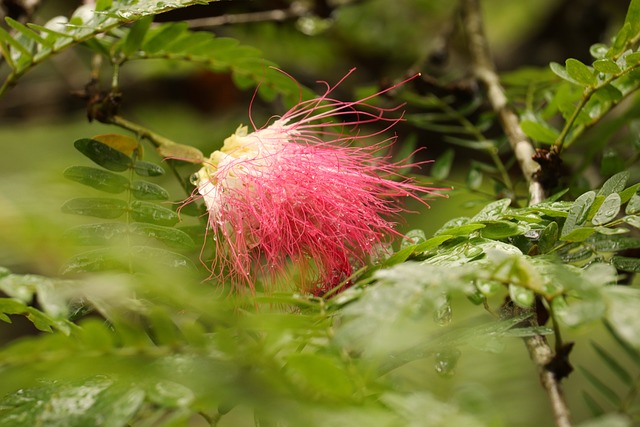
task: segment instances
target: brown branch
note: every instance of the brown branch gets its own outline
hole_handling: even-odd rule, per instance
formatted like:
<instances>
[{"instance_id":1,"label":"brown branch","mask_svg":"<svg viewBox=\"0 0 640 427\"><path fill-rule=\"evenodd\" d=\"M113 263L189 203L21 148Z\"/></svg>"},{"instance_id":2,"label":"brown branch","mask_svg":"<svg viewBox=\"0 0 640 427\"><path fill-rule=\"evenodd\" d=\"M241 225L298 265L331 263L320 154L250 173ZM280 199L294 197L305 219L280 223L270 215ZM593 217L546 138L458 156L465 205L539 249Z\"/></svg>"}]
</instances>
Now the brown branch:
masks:
<instances>
[{"instance_id":1,"label":"brown branch","mask_svg":"<svg viewBox=\"0 0 640 427\"><path fill-rule=\"evenodd\" d=\"M540 165L533 160L535 149L521 129L518 116L508 104L507 97L496 72L495 65L491 57L487 40L484 30L480 4L480 0L461 0L461 6L464 29L472 62L473 72L475 76L485 87L488 100L498 117L503 130L516 157L521 170L529 186L530 205L541 202L544 198L544 187L535 179L540 170ZM524 340L532 360L537 367L542 385L546 392L550 401L557 427L570 427L571 423L569 410L562 389L560 381L556 375L549 367L555 356L545 337L540 335L535 335Z\"/></svg>"},{"instance_id":2,"label":"brown branch","mask_svg":"<svg viewBox=\"0 0 640 427\"><path fill-rule=\"evenodd\" d=\"M499 120L529 187L530 204L540 203L544 198L544 188L535 178L540 169L540 165L533 160L535 153L533 146L521 129L517 115L508 104L504 89L501 84L491 57L485 33L480 9L479 0L461 0L463 19L468 46L472 61L473 72L475 76L485 87L488 99Z\"/></svg>"}]
</instances>

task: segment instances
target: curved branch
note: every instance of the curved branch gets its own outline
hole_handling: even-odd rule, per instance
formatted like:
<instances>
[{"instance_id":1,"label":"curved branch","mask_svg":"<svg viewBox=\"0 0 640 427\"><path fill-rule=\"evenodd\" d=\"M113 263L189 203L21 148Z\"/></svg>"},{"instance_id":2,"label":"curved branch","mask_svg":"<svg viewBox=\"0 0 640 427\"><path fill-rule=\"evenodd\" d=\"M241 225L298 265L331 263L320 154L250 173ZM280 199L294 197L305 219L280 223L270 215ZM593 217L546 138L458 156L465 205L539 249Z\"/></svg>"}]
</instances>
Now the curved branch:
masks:
<instances>
[{"instance_id":1,"label":"curved branch","mask_svg":"<svg viewBox=\"0 0 640 427\"><path fill-rule=\"evenodd\" d=\"M518 117L508 104L504 89L501 84L491 57L487 40L484 32L479 0L461 0L461 6L464 27L471 57L474 75L485 87L488 99L500 122L503 130L516 157L521 170L529 186L530 204L535 204L544 200L544 187L535 179L540 170L540 165L533 160L535 149L522 130L520 126ZM559 378L549 367L550 362L554 359L554 354L545 337L540 335L535 335L524 340L532 360L537 367L542 385L546 392L550 401L557 427L571 427L570 413L564 396Z\"/></svg>"},{"instance_id":2,"label":"curved branch","mask_svg":"<svg viewBox=\"0 0 640 427\"><path fill-rule=\"evenodd\" d=\"M473 72L476 78L483 84L486 89L488 99L499 120L510 145L515 155L521 170L528 184L531 205L541 202L544 198L544 187L536 180L536 176L540 170L540 165L533 160L535 149L520 127L518 116L508 104L504 89L501 84L491 57L483 26L479 0L461 0L464 27L472 62Z\"/></svg>"}]
</instances>

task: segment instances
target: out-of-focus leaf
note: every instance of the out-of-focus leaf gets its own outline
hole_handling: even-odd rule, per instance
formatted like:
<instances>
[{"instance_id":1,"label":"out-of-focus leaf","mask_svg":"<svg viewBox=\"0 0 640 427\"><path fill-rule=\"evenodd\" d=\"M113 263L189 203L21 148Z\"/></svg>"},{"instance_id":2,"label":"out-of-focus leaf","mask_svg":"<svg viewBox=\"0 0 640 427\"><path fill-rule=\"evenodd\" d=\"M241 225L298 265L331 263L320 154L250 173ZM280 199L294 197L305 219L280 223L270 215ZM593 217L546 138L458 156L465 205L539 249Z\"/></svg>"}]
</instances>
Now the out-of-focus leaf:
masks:
<instances>
[{"instance_id":1,"label":"out-of-focus leaf","mask_svg":"<svg viewBox=\"0 0 640 427\"><path fill-rule=\"evenodd\" d=\"M579 369L587 380L608 400L616 407L619 407L621 403L621 399L613 389L606 384L595 375L585 368L579 367Z\"/></svg>"},{"instance_id":2,"label":"out-of-focus leaf","mask_svg":"<svg viewBox=\"0 0 640 427\"><path fill-rule=\"evenodd\" d=\"M141 201L135 201L131 203L131 216L134 221L141 222L150 223L167 226L171 226L175 224L179 221L178 215L173 211L164 207L149 202Z\"/></svg>"},{"instance_id":3,"label":"out-of-focus leaf","mask_svg":"<svg viewBox=\"0 0 640 427\"><path fill-rule=\"evenodd\" d=\"M630 345L638 351L640 348L640 316L638 316L638 307L640 307L640 289L618 286L613 286L604 288L604 294L608 303L607 312L607 320L616 333Z\"/></svg>"},{"instance_id":4,"label":"out-of-focus leaf","mask_svg":"<svg viewBox=\"0 0 640 427\"><path fill-rule=\"evenodd\" d=\"M492 202L487 205L477 214L470 220L473 222L487 221L496 220L501 220L500 216L505 213L511 204L511 200L507 198L503 199Z\"/></svg>"},{"instance_id":5,"label":"out-of-focus leaf","mask_svg":"<svg viewBox=\"0 0 640 427\"><path fill-rule=\"evenodd\" d=\"M633 380L632 376L625 367L621 365L613 355L608 351L597 343L592 341L591 345L596 352L600 358L609 368L624 384L628 386L632 386L634 380Z\"/></svg>"},{"instance_id":6,"label":"out-of-focus leaf","mask_svg":"<svg viewBox=\"0 0 640 427\"><path fill-rule=\"evenodd\" d=\"M287 358L286 371L292 382L296 383L301 387L312 392L338 399L349 399L355 390L355 388L346 368L334 358L319 354L300 353L291 355Z\"/></svg>"},{"instance_id":7,"label":"out-of-focus leaf","mask_svg":"<svg viewBox=\"0 0 640 427\"><path fill-rule=\"evenodd\" d=\"M509 294L512 301L516 304L522 307L526 308L531 307L535 299L535 295L533 291L529 289L518 286L513 285L509 285Z\"/></svg>"},{"instance_id":8,"label":"out-of-focus leaf","mask_svg":"<svg viewBox=\"0 0 640 427\"><path fill-rule=\"evenodd\" d=\"M127 227L126 223L112 222L110 223L85 224L74 227L70 229L65 234L72 238L78 245L93 246L106 245L118 240L126 237Z\"/></svg>"},{"instance_id":9,"label":"out-of-focus leaf","mask_svg":"<svg viewBox=\"0 0 640 427\"><path fill-rule=\"evenodd\" d=\"M74 142L74 146L83 154L97 164L111 171L121 172L130 168L132 161L130 157L119 151L101 142L92 139L88 139L80 139Z\"/></svg>"},{"instance_id":10,"label":"out-of-focus leaf","mask_svg":"<svg viewBox=\"0 0 640 427\"><path fill-rule=\"evenodd\" d=\"M125 56L129 56L135 53L140 47L147 32L148 31L153 20L153 16L149 16L141 19L131 26L127 35L125 39L124 44L122 48L122 52Z\"/></svg>"},{"instance_id":11,"label":"out-of-focus leaf","mask_svg":"<svg viewBox=\"0 0 640 427\"><path fill-rule=\"evenodd\" d=\"M131 232L148 238L152 238L162 242L171 247L182 249L194 248L195 244L192 238L184 232L175 228L146 223L132 223L130 227Z\"/></svg>"},{"instance_id":12,"label":"out-of-focus leaf","mask_svg":"<svg viewBox=\"0 0 640 427\"><path fill-rule=\"evenodd\" d=\"M69 179L105 192L114 193L121 193L126 189L129 183L129 180L123 176L115 174L111 172L91 167L79 166L71 166L64 171L64 176Z\"/></svg>"},{"instance_id":13,"label":"out-of-focus leaf","mask_svg":"<svg viewBox=\"0 0 640 427\"><path fill-rule=\"evenodd\" d=\"M159 381L148 385L146 392L149 400L163 407L176 408L186 407L192 403L195 398L194 392L187 387L181 384L169 381Z\"/></svg>"},{"instance_id":14,"label":"out-of-focus leaf","mask_svg":"<svg viewBox=\"0 0 640 427\"><path fill-rule=\"evenodd\" d=\"M200 150L194 147L186 145L180 144L172 144L159 147L157 150L160 155L165 158L200 164L205 160L204 156Z\"/></svg>"},{"instance_id":15,"label":"out-of-focus leaf","mask_svg":"<svg viewBox=\"0 0 640 427\"><path fill-rule=\"evenodd\" d=\"M559 132L555 129L546 123L537 121L527 120L523 120L520 124L523 131L529 137L534 140L542 143L553 144L559 136Z\"/></svg>"},{"instance_id":16,"label":"out-of-focus leaf","mask_svg":"<svg viewBox=\"0 0 640 427\"><path fill-rule=\"evenodd\" d=\"M446 179L449 175L453 162L455 155L455 151L452 149L448 149L441 155L436 159L431 170L431 174L435 179L440 180Z\"/></svg>"},{"instance_id":17,"label":"out-of-focus leaf","mask_svg":"<svg viewBox=\"0 0 640 427\"><path fill-rule=\"evenodd\" d=\"M640 240L639 238L623 236L602 236L602 238L597 239L592 243L594 248L599 252L613 252L620 251L628 249L633 249L640 248Z\"/></svg>"},{"instance_id":18,"label":"out-of-focus leaf","mask_svg":"<svg viewBox=\"0 0 640 427\"><path fill-rule=\"evenodd\" d=\"M114 219L120 217L127 209L127 204L125 201L117 199L101 198L77 198L67 201L61 208L63 212L86 216L98 217L108 219Z\"/></svg>"},{"instance_id":19,"label":"out-of-focus leaf","mask_svg":"<svg viewBox=\"0 0 640 427\"><path fill-rule=\"evenodd\" d=\"M139 181L134 181L131 185L131 192L136 199L141 200L168 200L169 194L167 190L160 186L156 184L151 182L138 180Z\"/></svg>"}]
</instances>

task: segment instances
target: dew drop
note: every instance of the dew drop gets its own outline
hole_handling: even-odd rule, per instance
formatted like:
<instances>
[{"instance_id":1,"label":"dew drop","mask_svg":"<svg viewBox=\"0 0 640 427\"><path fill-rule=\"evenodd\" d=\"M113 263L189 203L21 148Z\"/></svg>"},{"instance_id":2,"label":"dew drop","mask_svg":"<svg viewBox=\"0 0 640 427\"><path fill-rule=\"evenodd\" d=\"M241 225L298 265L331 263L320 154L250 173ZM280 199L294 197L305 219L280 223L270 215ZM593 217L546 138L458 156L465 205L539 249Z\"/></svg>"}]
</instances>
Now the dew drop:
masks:
<instances>
[{"instance_id":1,"label":"dew drop","mask_svg":"<svg viewBox=\"0 0 640 427\"><path fill-rule=\"evenodd\" d=\"M454 374L455 368L460 357L461 353L458 349L454 348L449 348L438 352L435 355L435 363L434 368L437 373L442 376L451 376Z\"/></svg>"},{"instance_id":2,"label":"dew drop","mask_svg":"<svg viewBox=\"0 0 640 427\"><path fill-rule=\"evenodd\" d=\"M445 300L435 312L434 315L434 319L437 324L441 326L447 325L451 322L452 318L452 309L448 297L445 297Z\"/></svg>"}]
</instances>

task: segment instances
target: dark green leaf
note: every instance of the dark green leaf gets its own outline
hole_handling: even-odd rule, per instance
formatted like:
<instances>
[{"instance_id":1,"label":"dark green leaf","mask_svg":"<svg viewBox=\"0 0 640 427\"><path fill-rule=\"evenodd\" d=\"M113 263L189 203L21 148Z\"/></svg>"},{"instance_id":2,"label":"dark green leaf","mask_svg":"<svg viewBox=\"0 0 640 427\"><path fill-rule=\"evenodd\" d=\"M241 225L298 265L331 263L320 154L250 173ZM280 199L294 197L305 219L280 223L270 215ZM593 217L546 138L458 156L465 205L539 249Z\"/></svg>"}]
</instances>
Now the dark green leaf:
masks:
<instances>
[{"instance_id":1,"label":"dark green leaf","mask_svg":"<svg viewBox=\"0 0 640 427\"><path fill-rule=\"evenodd\" d=\"M539 252L542 254L549 252L555 245L558 239L558 234L559 230L558 225L555 221L549 223L543 230L540 235L538 243Z\"/></svg>"},{"instance_id":2,"label":"dark green leaf","mask_svg":"<svg viewBox=\"0 0 640 427\"><path fill-rule=\"evenodd\" d=\"M62 211L66 213L110 219L114 219L119 217L127 210L127 204L125 201L117 199L101 198L78 198L67 201L62 207Z\"/></svg>"},{"instance_id":3,"label":"dark green leaf","mask_svg":"<svg viewBox=\"0 0 640 427\"><path fill-rule=\"evenodd\" d=\"M635 258L620 256L613 256L611 261L615 267L619 270L632 273L640 273L640 258Z\"/></svg>"},{"instance_id":4,"label":"dark green leaf","mask_svg":"<svg viewBox=\"0 0 640 427\"><path fill-rule=\"evenodd\" d=\"M454 149L447 149L444 153L437 158L434 163L431 171L431 175L438 180L442 180L446 179L449 175L453 162L455 154Z\"/></svg>"},{"instance_id":5,"label":"dark green leaf","mask_svg":"<svg viewBox=\"0 0 640 427\"><path fill-rule=\"evenodd\" d=\"M289 356L285 367L286 373L291 379L291 381L306 390L311 390L322 395L334 397L338 399L348 399L356 389L349 374L346 368L340 360L323 354L300 353L294 353Z\"/></svg>"},{"instance_id":6,"label":"dark green leaf","mask_svg":"<svg viewBox=\"0 0 640 427\"><path fill-rule=\"evenodd\" d=\"M136 161L133 166L135 173L140 176L151 176L149 177L160 176L165 173L164 169L160 166L150 162L142 161Z\"/></svg>"},{"instance_id":7,"label":"dark green leaf","mask_svg":"<svg viewBox=\"0 0 640 427\"><path fill-rule=\"evenodd\" d=\"M102 248L77 254L69 259L62 270L62 274L96 272L101 271L116 270L129 271L130 269L128 263L124 260L117 258L111 248Z\"/></svg>"},{"instance_id":8,"label":"dark green leaf","mask_svg":"<svg viewBox=\"0 0 640 427\"><path fill-rule=\"evenodd\" d=\"M95 140L89 139L80 139L74 142L74 146L83 154L97 164L109 170L120 172L127 170L131 165L131 158L107 145Z\"/></svg>"},{"instance_id":9,"label":"dark green leaf","mask_svg":"<svg viewBox=\"0 0 640 427\"><path fill-rule=\"evenodd\" d=\"M553 144L559 136L559 132L554 128L545 122L528 120L523 120L520 124L522 131L528 136L535 141L541 142L542 143Z\"/></svg>"},{"instance_id":10,"label":"dark green leaf","mask_svg":"<svg viewBox=\"0 0 640 427\"><path fill-rule=\"evenodd\" d=\"M64 176L69 179L105 192L114 193L121 193L128 187L129 181L128 179L120 175L115 174L111 172L96 168L81 166L71 166L64 171Z\"/></svg>"},{"instance_id":11,"label":"dark green leaf","mask_svg":"<svg viewBox=\"0 0 640 427\"><path fill-rule=\"evenodd\" d=\"M563 239L565 235L569 234L575 228L583 224L586 220L591 206L595 200L596 194L594 191L590 191L579 196L569 210L567 218L563 227L561 235Z\"/></svg>"},{"instance_id":12,"label":"dark green leaf","mask_svg":"<svg viewBox=\"0 0 640 427\"><path fill-rule=\"evenodd\" d=\"M633 383L633 379L631 375L608 351L598 344L592 341L591 345L599 356L603 361L609 368L622 382L628 386L631 386Z\"/></svg>"},{"instance_id":13,"label":"dark green leaf","mask_svg":"<svg viewBox=\"0 0 640 427\"><path fill-rule=\"evenodd\" d=\"M630 24L630 33L635 36L640 32L640 1L636 0L631 0L627 12L625 19L625 24Z\"/></svg>"},{"instance_id":14,"label":"dark green leaf","mask_svg":"<svg viewBox=\"0 0 640 427\"><path fill-rule=\"evenodd\" d=\"M593 66L597 71L607 74L615 74L621 72L620 68L613 60L606 58L602 58L594 61Z\"/></svg>"},{"instance_id":15,"label":"dark green leaf","mask_svg":"<svg viewBox=\"0 0 640 427\"><path fill-rule=\"evenodd\" d=\"M149 238L152 238L160 241L171 247L182 249L189 249L194 247L195 243L191 237L183 231L169 227L146 223L133 223L130 228L132 233Z\"/></svg>"},{"instance_id":16,"label":"dark green leaf","mask_svg":"<svg viewBox=\"0 0 640 427\"><path fill-rule=\"evenodd\" d=\"M603 236L602 238L596 239L593 243L594 248L599 252L614 252L629 249L633 249L640 248L640 240L639 238L623 236Z\"/></svg>"},{"instance_id":17,"label":"dark green leaf","mask_svg":"<svg viewBox=\"0 0 640 427\"><path fill-rule=\"evenodd\" d=\"M125 39L122 51L125 56L130 56L138 51L148 30L153 20L153 16L149 16L141 19L134 23L131 27Z\"/></svg>"},{"instance_id":18,"label":"dark green leaf","mask_svg":"<svg viewBox=\"0 0 640 427\"><path fill-rule=\"evenodd\" d=\"M618 193L624 190L630 175L630 171L624 171L614 175L606 181L598 192L597 195L607 196L613 193Z\"/></svg>"},{"instance_id":19,"label":"dark green leaf","mask_svg":"<svg viewBox=\"0 0 640 427\"><path fill-rule=\"evenodd\" d=\"M615 219L620 210L621 206L621 199L618 193L610 193L606 198L592 219L592 223L595 225L603 225L608 223Z\"/></svg>"},{"instance_id":20,"label":"dark green leaf","mask_svg":"<svg viewBox=\"0 0 640 427\"><path fill-rule=\"evenodd\" d=\"M449 235L441 235L439 236L433 237L427 240L416 245L414 249L414 254L418 254L434 249L453 237Z\"/></svg>"},{"instance_id":21,"label":"dark green leaf","mask_svg":"<svg viewBox=\"0 0 640 427\"><path fill-rule=\"evenodd\" d=\"M625 161L621 155L615 149L610 148L605 150L603 154L601 163L600 168L600 173L604 176L610 176L615 174L623 170L625 166Z\"/></svg>"},{"instance_id":22,"label":"dark green leaf","mask_svg":"<svg viewBox=\"0 0 640 427\"><path fill-rule=\"evenodd\" d=\"M150 223L167 226L171 226L175 224L179 221L179 217L174 211L155 204L143 201L135 201L131 203L131 215L134 221L141 222Z\"/></svg>"},{"instance_id":23,"label":"dark green leaf","mask_svg":"<svg viewBox=\"0 0 640 427\"><path fill-rule=\"evenodd\" d=\"M143 200L168 200L169 194L166 190L157 184L145 181L134 181L131 186L131 191L133 195L136 199Z\"/></svg>"}]
</instances>

